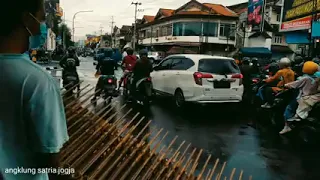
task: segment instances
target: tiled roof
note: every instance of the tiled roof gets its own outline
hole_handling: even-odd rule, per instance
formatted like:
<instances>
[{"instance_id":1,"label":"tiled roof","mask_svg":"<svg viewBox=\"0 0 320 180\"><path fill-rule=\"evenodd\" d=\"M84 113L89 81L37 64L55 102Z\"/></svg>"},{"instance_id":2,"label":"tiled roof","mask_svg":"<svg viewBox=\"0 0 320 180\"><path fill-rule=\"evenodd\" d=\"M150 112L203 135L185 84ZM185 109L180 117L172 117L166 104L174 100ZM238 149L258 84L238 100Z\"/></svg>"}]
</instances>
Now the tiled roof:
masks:
<instances>
[{"instance_id":1,"label":"tiled roof","mask_svg":"<svg viewBox=\"0 0 320 180\"><path fill-rule=\"evenodd\" d=\"M207 10L206 11L202 10L194 11L185 11L185 10L180 8L176 10L170 9L160 8L157 15L156 16L158 18L160 12L162 16L169 17L175 14L196 15L217 15L231 17L236 17L238 16L237 12L235 12L224 6L220 4L202 3L204 4L202 4L197 1L191 0L189 3L195 2L199 4L201 7L201 5L205 6L205 9L212 9L214 11L211 13L207 12ZM151 22L155 20L155 16L150 16L145 15L143 18L146 22L147 23ZM183 5L186 6L187 4Z\"/></svg>"},{"instance_id":2,"label":"tiled roof","mask_svg":"<svg viewBox=\"0 0 320 180\"><path fill-rule=\"evenodd\" d=\"M155 16L144 15L143 20L144 18L146 22L150 22L154 21Z\"/></svg>"},{"instance_id":3,"label":"tiled roof","mask_svg":"<svg viewBox=\"0 0 320 180\"><path fill-rule=\"evenodd\" d=\"M236 13L224 6L220 4L218 4L204 3L202 4L210 8L216 12L216 13L220 15L232 17L236 17L237 15Z\"/></svg>"},{"instance_id":4,"label":"tiled roof","mask_svg":"<svg viewBox=\"0 0 320 180\"><path fill-rule=\"evenodd\" d=\"M174 11L173 9L168 9L160 8L160 10L159 10L163 15L164 16L168 17L172 15L173 15Z\"/></svg>"},{"instance_id":5,"label":"tiled roof","mask_svg":"<svg viewBox=\"0 0 320 180\"><path fill-rule=\"evenodd\" d=\"M200 11L180 11L176 14L183 14L198 15L208 15L209 13L208 12Z\"/></svg>"}]
</instances>

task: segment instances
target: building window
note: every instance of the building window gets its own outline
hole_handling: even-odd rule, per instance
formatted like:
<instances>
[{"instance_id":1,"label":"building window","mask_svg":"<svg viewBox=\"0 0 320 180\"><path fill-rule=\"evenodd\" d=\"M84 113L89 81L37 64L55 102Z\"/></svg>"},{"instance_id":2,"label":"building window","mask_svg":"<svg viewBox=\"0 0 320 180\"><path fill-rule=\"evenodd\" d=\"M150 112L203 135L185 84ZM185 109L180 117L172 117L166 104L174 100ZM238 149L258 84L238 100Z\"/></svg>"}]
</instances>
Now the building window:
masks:
<instances>
[{"instance_id":1,"label":"building window","mask_svg":"<svg viewBox=\"0 0 320 180\"><path fill-rule=\"evenodd\" d=\"M204 22L206 23L202 23L204 24L203 31L203 36L207 36L216 37L218 36L218 23L212 22Z\"/></svg>"},{"instance_id":2,"label":"building window","mask_svg":"<svg viewBox=\"0 0 320 180\"><path fill-rule=\"evenodd\" d=\"M150 38L151 36L151 30L149 29L147 30L146 31L146 38Z\"/></svg>"},{"instance_id":3,"label":"building window","mask_svg":"<svg viewBox=\"0 0 320 180\"><path fill-rule=\"evenodd\" d=\"M273 43L281 44L282 42L282 36L274 36L273 39Z\"/></svg>"},{"instance_id":4,"label":"building window","mask_svg":"<svg viewBox=\"0 0 320 180\"><path fill-rule=\"evenodd\" d=\"M164 26L162 27L161 28L160 37L165 36L167 36L167 28L168 27Z\"/></svg>"},{"instance_id":5,"label":"building window","mask_svg":"<svg viewBox=\"0 0 320 180\"><path fill-rule=\"evenodd\" d=\"M219 36L228 37L235 37L235 24L231 24L221 23L220 26L220 32Z\"/></svg>"},{"instance_id":6,"label":"building window","mask_svg":"<svg viewBox=\"0 0 320 180\"><path fill-rule=\"evenodd\" d=\"M277 14L276 17L276 21L279 22L281 21L281 14Z\"/></svg>"},{"instance_id":7,"label":"building window","mask_svg":"<svg viewBox=\"0 0 320 180\"><path fill-rule=\"evenodd\" d=\"M167 26L167 36L173 35L172 34L172 24L171 24Z\"/></svg>"},{"instance_id":8,"label":"building window","mask_svg":"<svg viewBox=\"0 0 320 180\"><path fill-rule=\"evenodd\" d=\"M200 22L177 22L179 23L174 23L173 28L173 35L176 36L198 36L202 35L202 23Z\"/></svg>"}]
</instances>

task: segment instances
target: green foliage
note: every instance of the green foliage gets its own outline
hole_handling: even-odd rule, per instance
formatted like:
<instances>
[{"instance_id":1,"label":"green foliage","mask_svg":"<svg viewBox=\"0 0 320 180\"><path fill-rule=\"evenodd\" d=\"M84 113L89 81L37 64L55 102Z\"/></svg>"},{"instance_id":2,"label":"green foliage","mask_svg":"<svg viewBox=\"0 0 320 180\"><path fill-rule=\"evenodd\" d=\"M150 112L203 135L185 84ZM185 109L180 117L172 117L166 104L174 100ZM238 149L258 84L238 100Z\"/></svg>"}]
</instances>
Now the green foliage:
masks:
<instances>
[{"instance_id":1,"label":"green foliage","mask_svg":"<svg viewBox=\"0 0 320 180\"><path fill-rule=\"evenodd\" d=\"M58 36L59 36L63 38L63 34L65 34L66 46L66 47L73 46L74 46L74 42L72 40L71 30L70 29L66 24L62 23L61 23L58 28Z\"/></svg>"}]
</instances>

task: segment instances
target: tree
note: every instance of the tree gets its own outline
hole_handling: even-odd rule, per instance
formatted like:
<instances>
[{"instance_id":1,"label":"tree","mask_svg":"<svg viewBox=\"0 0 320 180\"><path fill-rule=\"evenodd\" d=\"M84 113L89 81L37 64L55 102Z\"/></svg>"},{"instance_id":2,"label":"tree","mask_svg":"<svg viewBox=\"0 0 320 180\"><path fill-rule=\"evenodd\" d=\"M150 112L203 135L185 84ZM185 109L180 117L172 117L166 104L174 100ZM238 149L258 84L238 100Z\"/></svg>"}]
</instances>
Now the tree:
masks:
<instances>
[{"instance_id":1,"label":"tree","mask_svg":"<svg viewBox=\"0 0 320 180\"><path fill-rule=\"evenodd\" d=\"M70 29L66 24L62 23L61 23L58 28L58 36L63 37L61 38L65 37L65 43L66 47L73 46L74 46L74 42L72 40L71 30ZM66 36L63 36L64 35Z\"/></svg>"}]
</instances>

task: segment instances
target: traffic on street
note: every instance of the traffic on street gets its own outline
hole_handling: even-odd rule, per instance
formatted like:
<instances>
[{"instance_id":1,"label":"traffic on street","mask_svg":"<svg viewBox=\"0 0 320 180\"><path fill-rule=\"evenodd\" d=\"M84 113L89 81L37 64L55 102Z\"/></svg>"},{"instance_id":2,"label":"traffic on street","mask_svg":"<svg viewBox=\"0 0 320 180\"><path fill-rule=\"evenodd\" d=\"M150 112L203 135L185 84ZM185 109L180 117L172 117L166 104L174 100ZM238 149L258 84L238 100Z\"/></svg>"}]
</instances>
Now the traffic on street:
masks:
<instances>
[{"instance_id":1,"label":"traffic on street","mask_svg":"<svg viewBox=\"0 0 320 180\"><path fill-rule=\"evenodd\" d=\"M316 162L320 157L313 148L303 147L291 137L281 137L276 131L275 127L265 126L265 127L253 124L259 120L259 116L257 117L250 106L238 103L220 104L210 104L206 105L198 104L194 104L182 111L176 108L174 99L169 97L165 98L156 98L149 108L144 108L138 105L131 104L121 111L125 113L131 108L135 109L130 113L132 118L137 112L153 121L149 128L163 128L170 132L168 139L172 139L177 135L180 141L184 140L191 143L194 147L206 150L203 156L198 163L204 164L207 156L211 154L214 158L219 158L221 162L228 161L225 171L230 173L234 167L239 168L248 174L263 180L274 179L316 179L319 177L316 169L319 167ZM89 84L93 87L98 79L94 77L95 71L93 64L94 61L92 57L81 58L81 64L78 70L80 79L84 80L84 85ZM120 108L122 104L127 102L120 96L112 101L120 103L116 107ZM115 71L115 76L120 79L123 71L120 68ZM171 141L164 141L163 144L168 146Z\"/></svg>"},{"instance_id":2,"label":"traffic on street","mask_svg":"<svg viewBox=\"0 0 320 180\"><path fill-rule=\"evenodd\" d=\"M125 0L117 1L41 0L24 1L10 0L2 3L11 11L0 11L3 24L0 33L0 180L119 180L227 180L242 179L273 180L320 180L319 148L320 136L320 22L318 16L320 5L312 1L286 0L244 0L240 2L233 0L221 1L197 0L135 1Z\"/></svg>"}]
</instances>

